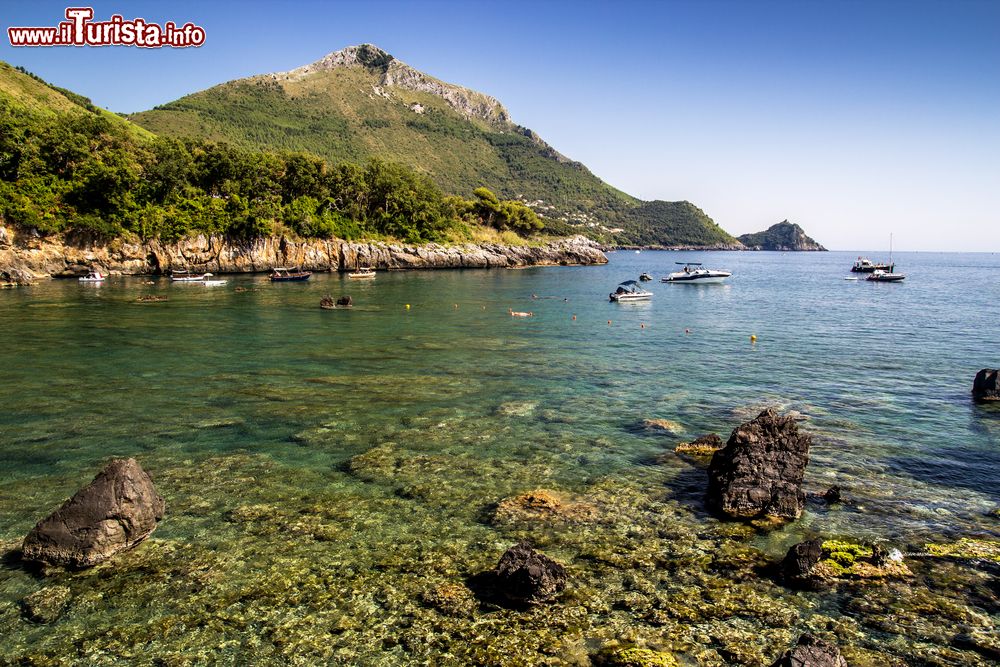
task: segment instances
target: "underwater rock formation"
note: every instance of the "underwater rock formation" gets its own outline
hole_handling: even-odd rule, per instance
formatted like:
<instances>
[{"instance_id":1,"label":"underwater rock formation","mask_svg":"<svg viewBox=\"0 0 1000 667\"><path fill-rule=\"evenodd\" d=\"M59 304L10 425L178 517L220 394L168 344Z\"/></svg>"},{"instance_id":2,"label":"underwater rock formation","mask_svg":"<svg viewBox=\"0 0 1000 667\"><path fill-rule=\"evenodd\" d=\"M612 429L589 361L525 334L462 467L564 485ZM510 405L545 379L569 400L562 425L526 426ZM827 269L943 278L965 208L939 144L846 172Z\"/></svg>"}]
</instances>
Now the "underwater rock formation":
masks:
<instances>
[{"instance_id":1,"label":"underwater rock formation","mask_svg":"<svg viewBox=\"0 0 1000 667\"><path fill-rule=\"evenodd\" d=\"M47 624L55 622L62 614L68 605L72 597L70 588L63 586L52 586L43 588L27 596L21 601L22 613L27 619L37 623Z\"/></svg>"},{"instance_id":2,"label":"underwater rock formation","mask_svg":"<svg viewBox=\"0 0 1000 667\"><path fill-rule=\"evenodd\" d=\"M25 538L22 549L22 557L25 561L76 568L91 567L109 559L118 553L136 545L152 533L165 510L164 500L157 493L150 477L133 458L114 460L103 469L88 486L81 489L50 516L39 522Z\"/></svg>"},{"instance_id":3,"label":"underwater rock formation","mask_svg":"<svg viewBox=\"0 0 1000 667\"><path fill-rule=\"evenodd\" d=\"M494 584L497 593L511 601L519 603L534 603L548 601L565 588L567 580L565 569L562 565L545 555L533 550L528 542L523 541L508 549L501 557L497 567L494 571Z\"/></svg>"},{"instance_id":4,"label":"underwater rock formation","mask_svg":"<svg viewBox=\"0 0 1000 667\"><path fill-rule=\"evenodd\" d=\"M799 639L795 647L787 651L773 663L770 667L848 667L846 660L842 657L839 649L836 645L818 638L810 634L803 634Z\"/></svg>"},{"instance_id":5,"label":"underwater rock formation","mask_svg":"<svg viewBox=\"0 0 1000 667\"><path fill-rule=\"evenodd\" d=\"M684 442L680 443L676 446L674 451L679 454L688 454L694 456L710 456L722 448L724 444L720 436L715 433L711 433L699 437L691 442Z\"/></svg>"},{"instance_id":6,"label":"underwater rock formation","mask_svg":"<svg viewBox=\"0 0 1000 667\"><path fill-rule=\"evenodd\" d=\"M996 369L982 369L977 374L974 380L972 392L974 400L982 402L991 401L1000 401L1000 372Z\"/></svg>"},{"instance_id":7,"label":"underwater rock formation","mask_svg":"<svg viewBox=\"0 0 1000 667\"><path fill-rule=\"evenodd\" d=\"M597 513L596 508L591 504L573 501L556 492L544 489L539 489L503 499L498 505L493 515L493 522L500 525L514 522L547 520L564 521L587 521L595 518Z\"/></svg>"},{"instance_id":8,"label":"underwater rock formation","mask_svg":"<svg viewBox=\"0 0 1000 667\"><path fill-rule=\"evenodd\" d=\"M593 657L592 663L599 667L677 667L678 663L676 659L672 654L645 648L625 648L612 646L603 649Z\"/></svg>"},{"instance_id":9,"label":"underwater rock formation","mask_svg":"<svg viewBox=\"0 0 1000 667\"><path fill-rule=\"evenodd\" d=\"M780 416L771 408L760 413L756 418L740 426L733 431L725 447L714 454L709 469L708 505L730 517L751 519L765 516L794 519L801 515L805 497L801 488L811 442L811 436L799 432L795 418L790 416Z\"/></svg>"},{"instance_id":10,"label":"underwater rock formation","mask_svg":"<svg viewBox=\"0 0 1000 667\"><path fill-rule=\"evenodd\" d=\"M790 548L780 566L781 579L789 586L804 588L818 588L825 584L833 584L843 581L876 581L911 577L912 573L904 562L902 554L896 549L888 551L878 543L872 546L837 540L823 540L818 538L797 544Z\"/></svg>"}]
</instances>

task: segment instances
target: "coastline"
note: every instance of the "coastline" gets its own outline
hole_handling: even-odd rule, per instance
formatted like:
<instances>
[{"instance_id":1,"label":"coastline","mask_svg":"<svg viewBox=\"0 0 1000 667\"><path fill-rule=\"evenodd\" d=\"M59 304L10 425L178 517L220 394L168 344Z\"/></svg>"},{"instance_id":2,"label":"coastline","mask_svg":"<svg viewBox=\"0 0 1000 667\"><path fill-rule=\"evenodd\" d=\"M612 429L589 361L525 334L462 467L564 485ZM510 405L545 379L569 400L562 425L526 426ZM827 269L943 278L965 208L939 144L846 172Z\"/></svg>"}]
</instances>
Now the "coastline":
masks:
<instances>
[{"instance_id":1,"label":"coastline","mask_svg":"<svg viewBox=\"0 0 1000 667\"><path fill-rule=\"evenodd\" d=\"M297 266L310 271L348 271L363 266L386 270L468 268L515 268L531 266L604 264L608 261L599 244L582 236L556 239L539 246L513 246L488 243L447 246L439 244L403 244L369 241L348 241L341 239L293 240L283 236L268 237L249 242L234 243L221 236L198 235L175 242L114 240L106 244L94 243L62 237L37 237L0 227L0 275L7 281L23 284L37 279L78 277L92 270L121 275L156 275L174 271L207 271L215 273L257 273L270 271L274 266Z\"/></svg>"}]
</instances>

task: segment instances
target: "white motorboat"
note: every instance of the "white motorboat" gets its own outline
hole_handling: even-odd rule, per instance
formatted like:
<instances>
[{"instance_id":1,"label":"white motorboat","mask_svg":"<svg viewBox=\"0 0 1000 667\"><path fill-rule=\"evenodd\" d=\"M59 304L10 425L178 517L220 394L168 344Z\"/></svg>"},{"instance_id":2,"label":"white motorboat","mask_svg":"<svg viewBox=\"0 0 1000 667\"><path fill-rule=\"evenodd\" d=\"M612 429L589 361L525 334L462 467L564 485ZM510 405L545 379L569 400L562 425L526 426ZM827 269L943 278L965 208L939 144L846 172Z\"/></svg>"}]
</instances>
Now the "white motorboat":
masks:
<instances>
[{"instance_id":1,"label":"white motorboat","mask_svg":"<svg viewBox=\"0 0 1000 667\"><path fill-rule=\"evenodd\" d=\"M79 278L79 282L92 283L97 283L102 282L107 278L103 274L97 271L92 271L84 276Z\"/></svg>"},{"instance_id":2,"label":"white motorboat","mask_svg":"<svg viewBox=\"0 0 1000 667\"><path fill-rule=\"evenodd\" d=\"M877 270L867 275L865 280L873 282L898 282L905 279L905 274Z\"/></svg>"},{"instance_id":3,"label":"white motorboat","mask_svg":"<svg viewBox=\"0 0 1000 667\"><path fill-rule=\"evenodd\" d=\"M371 267L359 267L356 272L348 273L348 279L374 279L376 276L376 272Z\"/></svg>"},{"instance_id":4,"label":"white motorboat","mask_svg":"<svg viewBox=\"0 0 1000 667\"><path fill-rule=\"evenodd\" d=\"M637 281L633 280L621 282L614 292L609 294L609 300L615 302L626 302L633 301L648 300L652 298L653 293L642 289Z\"/></svg>"},{"instance_id":5,"label":"white motorboat","mask_svg":"<svg viewBox=\"0 0 1000 667\"><path fill-rule=\"evenodd\" d=\"M671 273L666 277L662 278L662 282L669 283L704 284L721 283L733 274L727 271L702 268L701 263L687 262L689 263L677 262L678 265L683 265L683 269L677 272Z\"/></svg>"},{"instance_id":6,"label":"white motorboat","mask_svg":"<svg viewBox=\"0 0 1000 667\"><path fill-rule=\"evenodd\" d=\"M213 277L212 273L195 274L184 271L176 271L171 273L171 281L176 282L189 282L193 283L196 282L201 283L209 280Z\"/></svg>"}]
</instances>

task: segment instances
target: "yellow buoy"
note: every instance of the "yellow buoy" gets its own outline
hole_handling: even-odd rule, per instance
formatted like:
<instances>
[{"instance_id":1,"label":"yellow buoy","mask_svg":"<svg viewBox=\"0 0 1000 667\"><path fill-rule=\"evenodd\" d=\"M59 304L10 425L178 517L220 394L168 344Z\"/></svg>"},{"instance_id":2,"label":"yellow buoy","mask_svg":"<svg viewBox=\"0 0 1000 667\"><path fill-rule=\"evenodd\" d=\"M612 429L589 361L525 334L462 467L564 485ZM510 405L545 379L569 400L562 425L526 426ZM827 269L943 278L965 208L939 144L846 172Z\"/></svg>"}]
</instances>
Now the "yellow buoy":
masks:
<instances>
[{"instance_id":1,"label":"yellow buoy","mask_svg":"<svg viewBox=\"0 0 1000 667\"><path fill-rule=\"evenodd\" d=\"M757 340L757 338L755 334L751 334L750 339L751 343L755 343Z\"/></svg>"},{"instance_id":2,"label":"yellow buoy","mask_svg":"<svg viewBox=\"0 0 1000 667\"><path fill-rule=\"evenodd\" d=\"M410 304L405 304L405 307L406 309L410 309L411 308Z\"/></svg>"}]
</instances>

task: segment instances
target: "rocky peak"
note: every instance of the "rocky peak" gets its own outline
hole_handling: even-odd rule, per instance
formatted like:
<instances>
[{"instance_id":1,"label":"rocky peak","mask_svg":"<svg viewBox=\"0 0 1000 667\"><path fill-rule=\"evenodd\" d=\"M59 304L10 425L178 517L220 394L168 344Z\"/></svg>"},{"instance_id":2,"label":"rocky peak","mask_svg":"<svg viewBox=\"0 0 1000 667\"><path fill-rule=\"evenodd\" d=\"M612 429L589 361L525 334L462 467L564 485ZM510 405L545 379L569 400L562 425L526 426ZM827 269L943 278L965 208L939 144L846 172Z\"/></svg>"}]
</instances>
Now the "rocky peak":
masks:
<instances>
[{"instance_id":1,"label":"rocky peak","mask_svg":"<svg viewBox=\"0 0 1000 667\"><path fill-rule=\"evenodd\" d=\"M738 237L739 241L750 250L793 251L826 251L824 247L808 236L798 224L792 223L786 219L772 226L764 231L751 234L745 234Z\"/></svg>"},{"instance_id":2,"label":"rocky peak","mask_svg":"<svg viewBox=\"0 0 1000 667\"><path fill-rule=\"evenodd\" d=\"M379 79L378 86L386 88L394 88L431 94L443 99L455 110L468 118L483 120L494 126L504 129L512 126L509 113L497 99L470 89L440 81L408 65L377 46L370 44L361 44L330 53L314 63L286 72L273 75L279 79L299 79L314 73L344 67L358 67L366 69Z\"/></svg>"}]
</instances>

